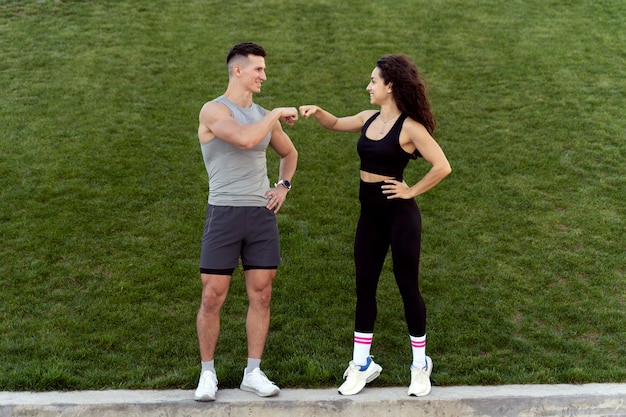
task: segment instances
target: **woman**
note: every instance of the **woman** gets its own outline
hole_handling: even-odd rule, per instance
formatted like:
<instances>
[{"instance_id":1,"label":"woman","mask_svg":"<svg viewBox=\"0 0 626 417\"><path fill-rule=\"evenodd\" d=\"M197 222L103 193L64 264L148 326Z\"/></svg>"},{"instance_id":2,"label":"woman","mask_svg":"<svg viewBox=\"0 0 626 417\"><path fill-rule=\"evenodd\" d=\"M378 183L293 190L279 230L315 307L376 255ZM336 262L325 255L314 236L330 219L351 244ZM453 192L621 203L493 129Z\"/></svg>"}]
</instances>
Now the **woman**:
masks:
<instances>
[{"instance_id":1,"label":"woman","mask_svg":"<svg viewBox=\"0 0 626 417\"><path fill-rule=\"evenodd\" d=\"M418 277L421 235L421 216L415 198L432 188L452 171L446 157L432 135L436 123L425 93L425 86L415 65L405 55L387 55L378 60L367 87L371 104L380 106L380 111L366 110L355 115L339 118L315 105L300 106L301 117L312 117L324 128L344 132L362 132L356 147L361 160L359 196L361 207L354 243L354 255L356 270L356 305L353 358L344 374L345 382L338 388L342 395L355 395L380 374L382 367L373 361L370 352L377 312L376 297L377 286L387 252L391 245L394 276L403 300L405 316L412 348L411 381L407 394L415 396L428 395L431 389L430 375L433 367L431 358L425 355L426 337L426 307L418 287ZM420 181L409 187L403 179L403 172L409 160L420 157L433 166Z\"/></svg>"}]
</instances>

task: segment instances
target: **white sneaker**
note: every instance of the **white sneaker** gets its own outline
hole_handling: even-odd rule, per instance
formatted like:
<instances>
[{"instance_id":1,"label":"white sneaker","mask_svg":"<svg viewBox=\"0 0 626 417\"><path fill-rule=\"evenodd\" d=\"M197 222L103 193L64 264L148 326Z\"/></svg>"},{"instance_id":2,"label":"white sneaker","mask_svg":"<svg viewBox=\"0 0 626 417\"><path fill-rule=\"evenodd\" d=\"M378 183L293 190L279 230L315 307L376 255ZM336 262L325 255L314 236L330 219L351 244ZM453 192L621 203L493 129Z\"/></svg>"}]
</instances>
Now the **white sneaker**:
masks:
<instances>
[{"instance_id":1,"label":"white sneaker","mask_svg":"<svg viewBox=\"0 0 626 417\"><path fill-rule=\"evenodd\" d=\"M359 393L364 388L366 384L372 381L378 377L382 371L382 367L374 362L371 356L367 358L367 363L363 366L357 365L351 360L348 367L344 373L343 377L345 381L338 389L339 393L343 395L353 395Z\"/></svg>"},{"instance_id":2,"label":"white sneaker","mask_svg":"<svg viewBox=\"0 0 626 417\"><path fill-rule=\"evenodd\" d=\"M274 382L270 381L260 368L256 368L248 374L244 368L244 375L240 387L241 390L252 392L262 397L271 397L279 394L280 390L278 386Z\"/></svg>"},{"instance_id":3,"label":"white sneaker","mask_svg":"<svg viewBox=\"0 0 626 417\"><path fill-rule=\"evenodd\" d=\"M430 357L426 356L426 364L424 368L414 368L411 365L411 383L408 390L408 396L425 396L429 394L431 390L431 385L430 376L432 371L433 365L432 361Z\"/></svg>"},{"instance_id":4,"label":"white sneaker","mask_svg":"<svg viewBox=\"0 0 626 417\"><path fill-rule=\"evenodd\" d=\"M195 392L194 399L197 401L214 401L216 397L217 387L218 381L216 376L212 371L207 370L207 371L202 372L199 381L198 386Z\"/></svg>"}]
</instances>

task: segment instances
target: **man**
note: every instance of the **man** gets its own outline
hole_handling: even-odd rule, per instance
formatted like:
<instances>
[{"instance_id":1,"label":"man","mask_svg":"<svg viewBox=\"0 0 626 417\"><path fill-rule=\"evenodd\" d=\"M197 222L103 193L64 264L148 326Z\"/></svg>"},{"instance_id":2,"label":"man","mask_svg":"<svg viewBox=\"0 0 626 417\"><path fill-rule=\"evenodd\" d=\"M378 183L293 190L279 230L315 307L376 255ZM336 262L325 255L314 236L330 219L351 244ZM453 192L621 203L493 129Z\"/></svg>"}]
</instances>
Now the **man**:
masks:
<instances>
[{"instance_id":1,"label":"man","mask_svg":"<svg viewBox=\"0 0 626 417\"><path fill-rule=\"evenodd\" d=\"M200 261L200 271L203 288L201 303L197 317L197 330L202 366L202 371L194 398L198 401L215 401L218 382L214 365L214 355L220 328L220 312L228 292L233 272L241 257L249 303L246 322L248 361L240 388L264 396L276 396L280 390L259 368L269 329L272 285L280 260L278 229L276 217L291 187L291 181L296 169L298 154L291 140L283 130L280 121L292 126L298 118L297 108L278 108L268 111L253 102L253 94L260 92L262 83L266 80L265 67L265 50L257 44L247 42L234 45L226 58L230 81L223 95L205 104L200 111L198 135L209 179L209 194ZM270 188L267 172L265 151L268 145L280 156L279 176L274 188Z\"/></svg>"}]
</instances>

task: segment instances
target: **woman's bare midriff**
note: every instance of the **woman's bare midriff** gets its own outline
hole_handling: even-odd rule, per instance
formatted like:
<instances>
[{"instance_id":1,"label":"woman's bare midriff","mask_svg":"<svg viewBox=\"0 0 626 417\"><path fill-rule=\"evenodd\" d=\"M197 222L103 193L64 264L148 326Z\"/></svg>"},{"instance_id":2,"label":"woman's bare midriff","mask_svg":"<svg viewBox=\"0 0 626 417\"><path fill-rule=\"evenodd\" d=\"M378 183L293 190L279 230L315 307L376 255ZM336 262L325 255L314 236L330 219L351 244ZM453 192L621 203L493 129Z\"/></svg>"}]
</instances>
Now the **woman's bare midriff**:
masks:
<instances>
[{"instance_id":1,"label":"woman's bare midriff","mask_svg":"<svg viewBox=\"0 0 626 417\"><path fill-rule=\"evenodd\" d=\"M375 174L361 170L360 171L360 179L364 182L370 183L374 183L381 182L387 179L393 179L393 177L386 176Z\"/></svg>"}]
</instances>

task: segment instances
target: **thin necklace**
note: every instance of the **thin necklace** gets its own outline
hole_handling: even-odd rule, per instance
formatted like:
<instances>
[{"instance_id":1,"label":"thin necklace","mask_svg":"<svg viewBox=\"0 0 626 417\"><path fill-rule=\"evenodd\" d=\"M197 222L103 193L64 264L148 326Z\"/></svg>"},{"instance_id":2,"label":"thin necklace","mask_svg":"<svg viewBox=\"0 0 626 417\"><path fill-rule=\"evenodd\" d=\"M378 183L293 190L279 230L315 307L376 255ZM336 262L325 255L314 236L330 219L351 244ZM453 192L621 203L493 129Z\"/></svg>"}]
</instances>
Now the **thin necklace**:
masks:
<instances>
[{"instance_id":1,"label":"thin necklace","mask_svg":"<svg viewBox=\"0 0 626 417\"><path fill-rule=\"evenodd\" d=\"M401 114L402 113L400 113L395 116L391 118L386 121L382 119L382 114L380 119L383 123L379 132L378 131L379 136L383 135L383 134L385 130L386 124L398 118Z\"/></svg>"}]
</instances>

